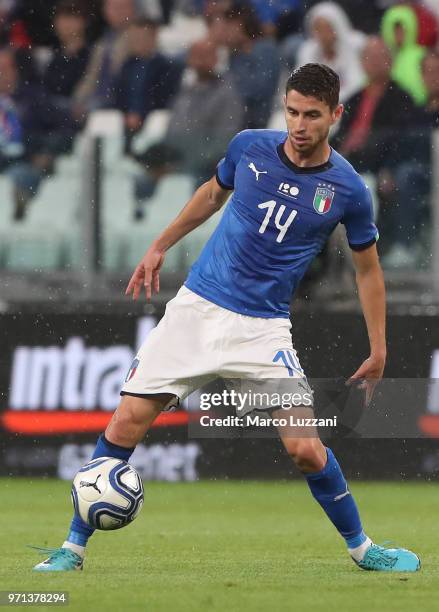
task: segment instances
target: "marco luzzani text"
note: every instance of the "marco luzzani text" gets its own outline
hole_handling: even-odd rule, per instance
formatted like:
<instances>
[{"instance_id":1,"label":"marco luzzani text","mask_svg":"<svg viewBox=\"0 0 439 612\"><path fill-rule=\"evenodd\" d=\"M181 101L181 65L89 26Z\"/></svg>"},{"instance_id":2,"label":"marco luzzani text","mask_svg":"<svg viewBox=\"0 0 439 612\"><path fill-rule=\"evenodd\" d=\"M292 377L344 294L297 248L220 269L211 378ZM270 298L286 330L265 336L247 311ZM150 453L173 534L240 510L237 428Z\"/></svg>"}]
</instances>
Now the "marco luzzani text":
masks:
<instances>
[{"instance_id":1,"label":"marco luzzani text","mask_svg":"<svg viewBox=\"0 0 439 612\"><path fill-rule=\"evenodd\" d=\"M313 404L312 393L286 393L282 394L274 393L257 393L250 391L242 393L234 390L225 390L220 393L202 393L200 397L200 410L207 411L213 408L231 407L236 410L237 415L215 416L206 414L200 417L199 424L203 427L267 427L271 426L280 427L337 427L337 416L326 418L303 417L293 413L284 414L277 412L275 417L264 414L259 414L254 410L290 410L294 408L305 407L311 408ZM248 413L240 415L244 409Z\"/></svg>"}]
</instances>

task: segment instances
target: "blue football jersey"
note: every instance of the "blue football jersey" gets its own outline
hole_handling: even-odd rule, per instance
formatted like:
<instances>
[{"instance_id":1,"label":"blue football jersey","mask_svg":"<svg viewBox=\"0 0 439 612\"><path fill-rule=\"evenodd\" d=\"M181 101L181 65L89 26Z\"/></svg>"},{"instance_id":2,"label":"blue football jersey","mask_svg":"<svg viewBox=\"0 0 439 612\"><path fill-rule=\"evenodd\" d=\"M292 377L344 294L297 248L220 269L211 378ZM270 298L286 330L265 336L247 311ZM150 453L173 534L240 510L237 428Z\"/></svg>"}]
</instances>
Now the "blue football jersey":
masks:
<instances>
[{"instance_id":1,"label":"blue football jersey","mask_svg":"<svg viewBox=\"0 0 439 612\"><path fill-rule=\"evenodd\" d=\"M288 318L291 296L312 260L322 248L339 222L345 225L348 241L351 248L357 250L365 249L377 241L377 230L374 224L371 197L363 180L348 162L333 149L325 165L299 168L285 154L283 145L287 137L287 132L271 130L244 130L233 138L224 157L217 166L217 179L220 186L234 191L218 225L191 269L185 284L189 289L217 305L244 315L269 318Z\"/></svg>"}]
</instances>

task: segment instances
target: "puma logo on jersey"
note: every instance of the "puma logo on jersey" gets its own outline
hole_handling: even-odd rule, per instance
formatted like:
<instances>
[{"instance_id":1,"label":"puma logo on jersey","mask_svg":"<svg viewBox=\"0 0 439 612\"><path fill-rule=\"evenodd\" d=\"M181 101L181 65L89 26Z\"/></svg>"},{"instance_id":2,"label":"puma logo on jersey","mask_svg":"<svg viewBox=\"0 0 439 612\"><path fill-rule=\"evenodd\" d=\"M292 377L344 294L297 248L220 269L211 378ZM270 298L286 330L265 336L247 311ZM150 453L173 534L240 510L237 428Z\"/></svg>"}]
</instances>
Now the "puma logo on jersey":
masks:
<instances>
[{"instance_id":1,"label":"puma logo on jersey","mask_svg":"<svg viewBox=\"0 0 439 612\"><path fill-rule=\"evenodd\" d=\"M255 173L257 182L259 179L259 175L262 174L268 174L268 172L266 171L260 171L256 168L254 163L252 162L251 162L248 167Z\"/></svg>"}]
</instances>

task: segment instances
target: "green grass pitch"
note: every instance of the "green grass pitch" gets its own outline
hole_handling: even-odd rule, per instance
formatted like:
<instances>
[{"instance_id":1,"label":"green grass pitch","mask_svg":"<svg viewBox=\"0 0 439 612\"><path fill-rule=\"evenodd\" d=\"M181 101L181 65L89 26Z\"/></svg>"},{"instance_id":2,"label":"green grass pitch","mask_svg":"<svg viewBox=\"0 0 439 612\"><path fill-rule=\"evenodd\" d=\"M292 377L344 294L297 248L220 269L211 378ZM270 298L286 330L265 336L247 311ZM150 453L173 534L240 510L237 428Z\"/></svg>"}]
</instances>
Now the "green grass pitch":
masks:
<instances>
[{"instance_id":1,"label":"green grass pitch","mask_svg":"<svg viewBox=\"0 0 439 612\"><path fill-rule=\"evenodd\" d=\"M215 611L352 611L426 611L439 609L438 494L437 484L411 483L351 483L351 489L359 504L365 528L377 543L388 540L415 550L422 558L422 570L416 574L380 574L361 571L349 560L343 542L309 493L304 482L247 482L145 483L145 507L133 524L119 531L95 534L90 542L84 571L52 575L33 573L30 568L41 558L25 544L55 547L63 542L70 518L69 483L55 480L0 479L1 519L1 537L0 590L67 590L70 595L69 611L120 611L124 610L196 612Z\"/></svg>"}]
</instances>

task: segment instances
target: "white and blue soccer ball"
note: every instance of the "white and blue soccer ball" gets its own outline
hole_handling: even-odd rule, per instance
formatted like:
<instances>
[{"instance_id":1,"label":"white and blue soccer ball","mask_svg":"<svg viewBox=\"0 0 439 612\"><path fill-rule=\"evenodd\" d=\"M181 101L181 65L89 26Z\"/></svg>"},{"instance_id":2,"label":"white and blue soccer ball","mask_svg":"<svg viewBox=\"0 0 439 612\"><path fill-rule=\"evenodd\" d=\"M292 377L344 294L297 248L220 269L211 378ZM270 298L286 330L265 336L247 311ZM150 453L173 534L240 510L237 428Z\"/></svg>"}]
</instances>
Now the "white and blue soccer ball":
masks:
<instances>
[{"instance_id":1,"label":"white and blue soccer ball","mask_svg":"<svg viewBox=\"0 0 439 612\"><path fill-rule=\"evenodd\" d=\"M120 459L107 457L102 457L92 460L79 470L74 479L71 493L75 512L91 527L102 530L112 530L121 528L132 522L138 515L142 507L144 498L143 484L137 471L128 463Z\"/></svg>"}]
</instances>

